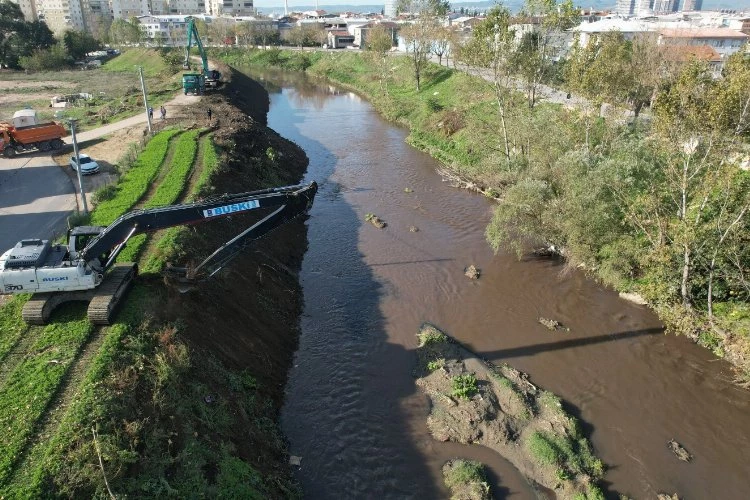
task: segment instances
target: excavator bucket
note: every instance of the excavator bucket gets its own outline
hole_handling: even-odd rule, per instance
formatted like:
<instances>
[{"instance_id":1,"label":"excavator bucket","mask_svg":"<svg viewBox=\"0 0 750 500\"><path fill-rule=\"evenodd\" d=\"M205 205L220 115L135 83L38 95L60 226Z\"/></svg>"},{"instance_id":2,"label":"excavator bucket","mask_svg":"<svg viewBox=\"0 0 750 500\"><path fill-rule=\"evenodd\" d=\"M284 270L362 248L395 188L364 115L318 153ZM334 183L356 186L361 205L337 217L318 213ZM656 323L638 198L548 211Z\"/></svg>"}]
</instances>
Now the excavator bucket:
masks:
<instances>
[{"instance_id":1,"label":"excavator bucket","mask_svg":"<svg viewBox=\"0 0 750 500\"><path fill-rule=\"evenodd\" d=\"M196 287L201 280L195 278L193 268L173 266L171 263L167 263L163 272L165 283L177 289L181 293L187 293Z\"/></svg>"}]
</instances>

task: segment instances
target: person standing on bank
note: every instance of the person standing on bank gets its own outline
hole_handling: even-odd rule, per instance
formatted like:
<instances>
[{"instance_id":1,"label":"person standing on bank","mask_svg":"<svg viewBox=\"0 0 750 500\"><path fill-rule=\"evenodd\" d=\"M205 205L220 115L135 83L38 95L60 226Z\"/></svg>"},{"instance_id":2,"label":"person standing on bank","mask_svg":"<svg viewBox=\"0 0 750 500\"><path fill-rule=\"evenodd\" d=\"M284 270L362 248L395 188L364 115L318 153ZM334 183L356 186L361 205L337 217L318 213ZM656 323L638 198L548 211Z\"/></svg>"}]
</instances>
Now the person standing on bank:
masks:
<instances>
[{"instance_id":1,"label":"person standing on bank","mask_svg":"<svg viewBox=\"0 0 750 500\"><path fill-rule=\"evenodd\" d=\"M161 120L165 120L166 116L166 110L163 105L160 108Z\"/></svg>"},{"instance_id":2,"label":"person standing on bank","mask_svg":"<svg viewBox=\"0 0 750 500\"><path fill-rule=\"evenodd\" d=\"M209 107L207 110L207 113L208 123L210 127L212 116L212 111Z\"/></svg>"},{"instance_id":3,"label":"person standing on bank","mask_svg":"<svg viewBox=\"0 0 750 500\"><path fill-rule=\"evenodd\" d=\"M148 116L149 120L153 120L153 107L149 107L148 110Z\"/></svg>"}]
</instances>

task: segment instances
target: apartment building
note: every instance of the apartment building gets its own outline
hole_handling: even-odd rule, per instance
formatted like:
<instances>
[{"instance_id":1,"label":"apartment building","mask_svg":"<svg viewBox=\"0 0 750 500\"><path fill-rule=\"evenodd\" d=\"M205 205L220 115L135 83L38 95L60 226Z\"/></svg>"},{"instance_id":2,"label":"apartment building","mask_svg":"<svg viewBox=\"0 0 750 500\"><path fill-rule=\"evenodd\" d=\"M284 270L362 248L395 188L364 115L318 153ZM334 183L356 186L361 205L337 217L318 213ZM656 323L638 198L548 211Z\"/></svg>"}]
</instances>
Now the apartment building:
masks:
<instances>
[{"instance_id":1,"label":"apartment building","mask_svg":"<svg viewBox=\"0 0 750 500\"><path fill-rule=\"evenodd\" d=\"M137 17L143 15L147 15L150 9L149 0L108 0L110 5L113 19L123 19L127 20L133 17Z\"/></svg>"},{"instance_id":2,"label":"apartment building","mask_svg":"<svg viewBox=\"0 0 750 500\"><path fill-rule=\"evenodd\" d=\"M651 8L654 14L668 14L673 12L677 12L679 4L679 0L653 0Z\"/></svg>"},{"instance_id":3,"label":"apartment building","mask_svg":"<svg viewBox=\"0 0 750 500\"><path fill-rule=\"evenodd\" d=\"M24 15L24 19L27 21L33 21L37 20L36 6L34 0L10 0L14 3L18 4L22 11Z\"/></svg>"},{"instance_id":4,"label":"apartment building","mask_svg":"<svg viewBox=\"0 0 750 500\"><path fill-rule=\"evenodd\" d=\"M206 0L206 13L213 16L220 16L224 15L233 16L251 16L254 12L253 0Z\"/></svg>"},{"instance_id":5,"label":"apartment building","mask_svg":"<svg viewBox=\"0 0 750 500\"><path fill-rule=\"evenodd\" d=\"M616 14L626 17L632 16L636 16L643 12L650 10L654 0L617 0L615 8Z\"/></svg>"},{"instance_id":6,"label":"apartment building","mask_svg":"<svg viewBox=\"0 0 750 500\"><path fill-rule=\"evenodd\" d=\"M682 6L681 11L702 11L702 0L682 0Z\"/></svg>"},{"instance_id":7,"label":"apartment building","mask_svg":"<svg viewBox=\"0 0 750 500\"><path fill-rule=\"evenodd\" d=\"M57 34L61 33L67 29L82 30L86 29L81 0L34 0L38 19L45 21L48 26L53 32Z\"/></svg>"},{"instance_id":8,"label":"apartment building","mask_svg":"<svg viewBox=\"0 0 750 500\"><path fill-rule=\"evenodd\" d=\"M659 43L662 45L668 45L673 46L677 45L695 47L705 46L713 48L722 58L724 58L737 52L748 42L750 36L742 32L726 28L686 28L681 29L663 29L659 31Z\"/></svg>"},{"instance_id":9,"label":"apartment building","mask_svg":"<svg viewBox=\"0 0 750 500\"><path fill-rule=\"evenodd\" d=\"M177 15L200 14L206 13L206 0L151 0L150 5L150 14L155 15Z\"/></svg>"}]
</instances>

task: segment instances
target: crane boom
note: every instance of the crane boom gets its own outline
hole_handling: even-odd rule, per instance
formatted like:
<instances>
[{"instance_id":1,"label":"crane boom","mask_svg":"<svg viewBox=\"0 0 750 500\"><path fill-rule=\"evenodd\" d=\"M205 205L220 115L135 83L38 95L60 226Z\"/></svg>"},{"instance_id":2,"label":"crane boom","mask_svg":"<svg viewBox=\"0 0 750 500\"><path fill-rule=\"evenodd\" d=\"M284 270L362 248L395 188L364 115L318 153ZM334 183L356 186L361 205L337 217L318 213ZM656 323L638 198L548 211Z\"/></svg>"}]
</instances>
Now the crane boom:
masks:
<instances>
[{"instance_id":1,"label":"crane boom","mask_svg":"<svg viewBox=\"0 0 750 500\"><path fill-rule=\"evenodd\" d=\"M185 53L184 67L189 68L190 53L194 37L195 43L198 48L202 63L202 67L204 75L208 75L209 71L207 57L193 18L188 18L187 37L187 43Z\"/></svg>"},{"instance_id":2,"label":"crane boom","mask_svg":"<svg viewBox=\"0 0 750 500\"><path fill-rule=\"evenodd\" d=\"M215 88L220 84L221 74L219 71L209 69L207 56L193 17L188 17L187 36L187 41L183 66L184 69L190 69L190 53L193 43L198 47L202 68L200 73L184 73L182 78L184 94L192 93L200 95L204 92L206 88Z\"/></svg>"},{"instance_id":3,"label":"crane boom","mask_svg":"<svg viewBox=\"0 0 750 500\"><path fill-rule=\"evenodd\" d=\"M193 203L168 206L133 211L123 215L107 227L96 237L87 244L80 254L81 258L94 269L100 270L107 267L101 256L105 254L110 262L118 251L118 246L135 235L175 226L201 223L252 210L276 207L281 207L281 211L277 210L278 216L273 219L274 224L266 224L270 229L306 210L311 204L317 188L315 182L308 185L287 186L237 194L223 195Z\"/></svg>"}]
</instances>

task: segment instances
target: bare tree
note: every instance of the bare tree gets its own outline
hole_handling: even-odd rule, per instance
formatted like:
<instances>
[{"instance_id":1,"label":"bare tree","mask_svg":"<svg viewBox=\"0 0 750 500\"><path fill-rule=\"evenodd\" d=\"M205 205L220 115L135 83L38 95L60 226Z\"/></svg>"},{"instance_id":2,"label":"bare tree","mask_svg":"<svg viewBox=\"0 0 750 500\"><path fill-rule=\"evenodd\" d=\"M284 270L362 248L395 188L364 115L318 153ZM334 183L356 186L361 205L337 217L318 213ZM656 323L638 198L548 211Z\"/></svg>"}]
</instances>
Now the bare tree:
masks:
<instances>
[{"instance_id":1,"label":"bare tree","mask_svg":"<svg viewBox=\"0 0 750 500\"><path fill-rule=\"evenodd\" d=\"M447 58L448 51L450 46L452 31L441 25L436 25L433 30L431 50L434 55L438 57L439 65L442 65L442 60L444 56Z\"/></svg>"},{"instance_id":2,"label":"bare tree","mask_svg":"<svg viewBox=\"0 0 750 500\"><path fill-rule=\"evenodd\" d=\"M515 59L515 71L522 79L527 96L527 101L530 108L534 107L537 101L539 88L549 77L557 56L561 49L563 32L577 24L580 17L578 11L574 6L572 0L566 0L558 4L556 0L527 0L522 15L526 17L528 22L534 25L533 30L524 34L516 51L518 55Z\"/></svg>"},{"instance_id":3,"label":"bare tree","mask_svg":"<svg viewBox=\"0 0 750 500\"><path fill-rule=\"evenodd\" d=\"M432 39L431 35L432 31L432 22L427 18L421 18L415 22L402 30L402 36L406 45L407 51L411 58L416 84L417 90L420 90L422 74L428 63L428 56L430 52Z\"/></svg>"},{"instance_id":4,"label":"bare tree","mask_svg":"<svg viewBox=\"0 0 750 500\"><path fill-rule=\"evenodd\" d=\"M381 90L387 94L388 92L388 79L390 71L390 60L389 55L393 45L393 32L381 25L375 25L368 33L365 41L365 45L368 51L372 54L378 69Z\"/></svg>"},{"instance_id":5,"label":"bare tree","mask_svg":"<svg viewBox=\"0 0 750 500\"><path fill-rule=\"evenodd\" d=\"M511 153L508 122L509 108L513 105L512 60L515 34L510 28L510 11L504 7L494 7L487 15L484 21L475 28L472 39L468 43L461 47L459 52L462 61L479 74L484 73L488 67L492 73L492 81L504 142L503 147L506 158L510 158Z\"/></svg>"}]
</instances>

